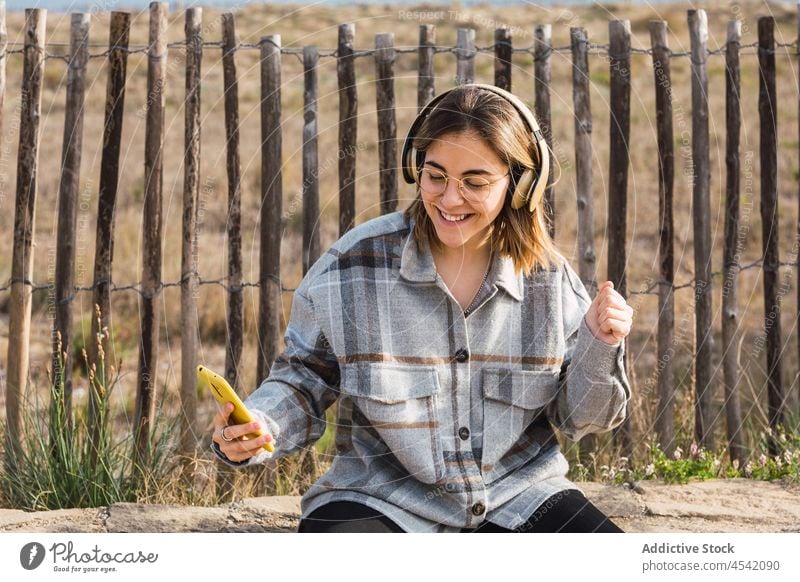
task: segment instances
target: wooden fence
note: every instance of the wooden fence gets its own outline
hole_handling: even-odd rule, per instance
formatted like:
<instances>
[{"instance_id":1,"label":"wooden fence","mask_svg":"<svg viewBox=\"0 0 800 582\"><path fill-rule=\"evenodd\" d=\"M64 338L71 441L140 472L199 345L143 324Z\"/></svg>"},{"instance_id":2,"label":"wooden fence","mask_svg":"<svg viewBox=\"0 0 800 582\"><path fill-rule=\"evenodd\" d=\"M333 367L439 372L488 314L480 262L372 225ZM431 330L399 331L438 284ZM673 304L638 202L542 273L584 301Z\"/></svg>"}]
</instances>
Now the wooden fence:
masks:
<instances>
[{"instance_id":1,"label":"wooden fence","mask_svg":"<svg viewBox=\"0 0 800 582\"><path fill-rule=\"evenodd\" d=\"M69 53L61 56L69 63L61 179L59 191L55 326L63 349L72 342L72 301L76 294L89 291L104 315L110 313L110 292L133 289L140 294L141 316L135 434L139 456L146 463L156 401L154 385L159 353L159 324L156 304L165 285L181 286L182 355L180 392L184 411L181 446L188 454L196 447L196 376L198 333L196 294L202 281L197 266L198 194L201 182L200 139L201 64L208 50L218 51L223 63L228 202L227 346L225 372L238 389L243 339L243 286L259 288L258 377L264 378L280 349L281 293L294 291L280 286L281 150L281 55L301 53L304 67L303 146L303 272L320 257L317 128L317 47L282 48L280 34L265 35L256 45L238 41L233 13L221 15L222 41L202 39L202 9L185 10L185 40L168 43L166 4L150 4L149 41L146 47L130 47L131 14L112 12L108 50L91 54L89 15L72 14ZM495 84L511 91L513 53L530 52L535 62L535 110L548 138L552 136L550 106L551 54L569 52L572 60L579 273L588 287L593 290L596 265L592 163L589 55L605 55L610 75L609 177L608 276L622 294L630 296L626 282L626 235L631 109L631 57L638 52L652 57L657 107L660 279L638 293L658 294L658 400L655 429L659 441L668 452L674 445L674 292L681 287L693 287L696 310L695 387L695 437L700 444L713 448L712 396L719 386L712 364L712 287L709 170L708 56L723 55L726 63L726 207L723 282L723 378L726 427L731 458L745 459L735 347L741 323L737 311L737 275L742 269L759 268L763 271L769 425L774 428L785 421L787 395L781 380L782 343L777 278L779 267L797 265L779 261L777 218L777 138L775 52L797 48L797 43L776 44L773 17L758 18L758 42L750 47L741 46L741 22L731 21L725 47L712 51L707 48L707 20L704 10L688 11L691 50L681 54L668 48L666 22L653 21L650 26L651 49L633 49L629 21L609 21L607 45L591 43L584 28L570 28L570 46L552 47L550 25L535 25L533 47L514 47L508 27L497 28L492 47L475 47L475 30L459 28L456 47L438 47L434 25L420 24L418 47L395 49L393 33L376 34L374 50L355 49L355 24L340 24L336 52L339 93L339 235L354 226L358 97L354 64L356 58L373 58L376 71L381 213L398 210L395 60L398 53L418 54L418 109L435 96L434 58L442 51L456 54L456 84L475 80L475 55L480 51L494 52ZM32 292L51 288L33 282L33 226L36 195L42 83L46 59L53 57L45 43L45 10L26 9L24 44L16 49L8 47L4 14L0 14L0 107L4 98L6 60L15 53L24 59L11 280L0 292L11 292L7 371L7 434L17 434L21 427L21 405L28 381ZM140 284L121 288L113 283L114 208L117 198L128 55L134 52L147 52L147 83L143 255ZM257 282L245 282L242 275L241 180L236 53L244 48L260 51L261 97L261 158L260 275ZM81 156L86 65L92 57L107 60L107 93L97 208L96 254L93 285L85 289L74 286L75 226ZM169 50L185 50L185 155L183 193L182 277L178 283L162 282L162 198L166 57ZM743 266L738 263L739 199L741 102L739 54L747 47L757 52L760 69L759 106L763 259ZM675 285L673 238L674 139L670 64L674 58L691 58L694 278L688 285ZM70 362L59 362L54 349L54 377L65 376L63 399L71 407ZM633 454L630 417L614 434L625 455ZM545 194L549 212L553 211L554 186ZM90 397L90 418L98 418L97 402ZM103 323L93 320L92 338Z\"/></svg>"}]
</instances>

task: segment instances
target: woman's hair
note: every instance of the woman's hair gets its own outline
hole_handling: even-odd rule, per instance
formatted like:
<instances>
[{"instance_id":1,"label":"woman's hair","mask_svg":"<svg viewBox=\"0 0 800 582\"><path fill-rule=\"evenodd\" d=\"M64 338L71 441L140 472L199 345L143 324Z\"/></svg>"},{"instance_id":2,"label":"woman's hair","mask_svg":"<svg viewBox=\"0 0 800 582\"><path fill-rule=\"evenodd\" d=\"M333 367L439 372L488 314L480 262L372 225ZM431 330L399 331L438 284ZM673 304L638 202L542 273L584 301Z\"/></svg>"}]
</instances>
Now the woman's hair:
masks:
<instances>
[{"instance_id":1,"label":"woman's hair","mask_svg":"<svg viewBox=\"0 0 800 582\"><path fill-rule=\"evenodd\" d=\"M517 273L521 270L528 276L533 270L550 268L559 263L560 254L549 234L544 213L544 197L530 212L528 202L518 209L512 209L511 201L517 182L525 169L531 169L538 174L540 161L534 154L533 138L516 108L502 96L478 87L465 86L454 89L443 98L422 124L413 140L413 146L418 152L415 162L419 171L424 163L425 151L445 135L470 131L478 134L509 167L511 178L502 210L491 226L488 236L493 251L512 257ZM418 188L416 198L405 211L405 216L415 218L414 236L418 242L425 240L435 249L441 249L441 243L425 208Z\"/></svg>"}]
</instances>

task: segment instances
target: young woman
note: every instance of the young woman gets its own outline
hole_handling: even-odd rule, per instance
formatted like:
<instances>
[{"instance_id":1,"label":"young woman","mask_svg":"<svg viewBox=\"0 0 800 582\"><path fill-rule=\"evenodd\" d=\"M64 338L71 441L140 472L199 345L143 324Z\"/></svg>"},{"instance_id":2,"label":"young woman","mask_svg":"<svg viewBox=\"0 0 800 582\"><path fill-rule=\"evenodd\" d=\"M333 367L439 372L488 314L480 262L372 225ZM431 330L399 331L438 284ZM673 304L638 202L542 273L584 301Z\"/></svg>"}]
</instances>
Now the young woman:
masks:
<instances>
[{"instance_id":1,"label":"young woman","mask_svg":"<svg viewBox=\"0 0 800 582\"><path fill-rule=\"evenodd\" d=\"M568 465L555 436L554 427L573 440L618 426L625 418L630 389L623 364L624 340L631 328L632 310L609 281L601 284L594 300L548 236L541 195L547 180L547 149L532 113L510 93L485 85L467 83L432 99L411 127L403 153L403 174L417 184L417 197L404 212L394 212L366 222L346 233L309 270L294 295L284 351L274 362L269 375L245 402L269 434L257 440L243 440L251 425L228 426L228 409L216 415L212 448L226 463L235 466L264 462L313 445L326 429L325 410L337 401L336 454L331 467L302 497L299 531L466 532L621 531L566 478ZM275 441L273 454L258 448L267 440Z\"/></svg>"}]
</instances>

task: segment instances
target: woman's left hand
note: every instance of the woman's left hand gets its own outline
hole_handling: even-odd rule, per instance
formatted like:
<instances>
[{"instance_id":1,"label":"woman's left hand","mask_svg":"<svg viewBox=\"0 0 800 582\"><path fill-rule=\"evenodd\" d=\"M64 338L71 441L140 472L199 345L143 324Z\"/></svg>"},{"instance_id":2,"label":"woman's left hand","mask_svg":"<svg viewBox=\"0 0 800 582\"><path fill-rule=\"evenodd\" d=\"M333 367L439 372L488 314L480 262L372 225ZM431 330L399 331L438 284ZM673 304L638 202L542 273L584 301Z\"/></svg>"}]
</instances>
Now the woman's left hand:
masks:
<instances>
[{"instance_id":1,"label":"woman's left hand","mask_svg":"<svg viewBox=\"0 0 800 582\"><path fill-rule=\"evenodd\" d=\"M614 344L626 337L631 331L634 309L628 305L623 297L613 287L613 282L609 280L600 284L598 291L585 316L587 325L595 337L609 344Z\"/></svg>"}]
</instances>

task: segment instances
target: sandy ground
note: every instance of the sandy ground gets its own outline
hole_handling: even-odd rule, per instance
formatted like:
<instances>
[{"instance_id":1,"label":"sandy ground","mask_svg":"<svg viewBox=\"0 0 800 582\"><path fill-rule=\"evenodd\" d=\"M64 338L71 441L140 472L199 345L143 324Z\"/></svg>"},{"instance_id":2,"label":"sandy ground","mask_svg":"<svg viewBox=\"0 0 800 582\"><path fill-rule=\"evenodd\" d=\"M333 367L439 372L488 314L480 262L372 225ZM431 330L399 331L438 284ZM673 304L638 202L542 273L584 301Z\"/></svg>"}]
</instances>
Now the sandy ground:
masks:
<instances>
[{"instance_id":1,"label":"sandy ground","mask_svg":"<svg viewBox=\"0 0 800 582\"><path fill-rule=\"evenodd\" d=\"M740 479L730 479L674 485L653 481L638 482L633 488L592 483L577 483L586 496L627 532L800 532L800 486L774 482L764 482ZM115 504L104 508L33 512L0 509L0 532L295 532L300 514L300 498L295 496L246 499L222 506L204 507L128 504Z\"/></svg>"}]
</instances>

